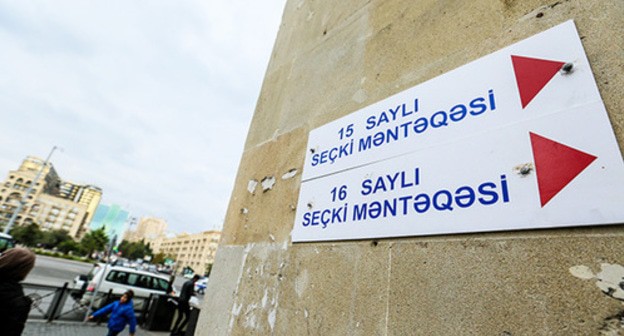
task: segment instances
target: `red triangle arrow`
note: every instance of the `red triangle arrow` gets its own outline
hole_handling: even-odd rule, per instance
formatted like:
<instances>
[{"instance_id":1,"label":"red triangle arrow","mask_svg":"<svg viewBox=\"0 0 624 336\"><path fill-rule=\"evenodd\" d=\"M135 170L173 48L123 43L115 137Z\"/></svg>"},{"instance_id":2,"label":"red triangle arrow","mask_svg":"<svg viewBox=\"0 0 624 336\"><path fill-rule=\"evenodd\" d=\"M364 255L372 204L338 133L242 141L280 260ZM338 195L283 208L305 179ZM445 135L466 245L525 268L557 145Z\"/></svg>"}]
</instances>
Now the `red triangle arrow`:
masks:
<instances>
[{"instance_id":1,"label":"red triangle arrow","mask_svg":"<svg viewBox=\"0 0 624 336\"><path fill-rule=\"evenodd\" d=\"M555 61L511 55L517 84L521 100L522 108L525 108L531 101L544 87L554 76L561 68L566 63Z\"/></svg>"},{"instance_id":2,"label":"red triangle arrow","mask_svg":"<svg viewBox=\"0 0 624 336\"><path fill-rule=\"evenodd\" d=\"M546 138L537 134L530 132L530 137L535 164L541 204L542 208L556 195L597 158L597 157Z\"/></svg>"}]
</instances>

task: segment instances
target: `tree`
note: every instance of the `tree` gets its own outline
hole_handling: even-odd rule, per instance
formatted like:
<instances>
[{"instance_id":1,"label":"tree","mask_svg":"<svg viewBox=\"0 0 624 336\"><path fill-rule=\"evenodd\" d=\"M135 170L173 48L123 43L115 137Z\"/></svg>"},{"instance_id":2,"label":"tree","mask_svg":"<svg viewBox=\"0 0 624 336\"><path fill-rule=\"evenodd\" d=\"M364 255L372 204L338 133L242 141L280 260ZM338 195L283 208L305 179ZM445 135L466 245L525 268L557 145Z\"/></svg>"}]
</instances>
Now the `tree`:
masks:
<instances>
[{"instance_id":1,"label":"tree","mask_svg":"<svg viewBox=\"0 0 624 336\"><path fill-rule=\"evenodd\" d=\"M64 253L75 252L81 253L83 250L80 244L70 239L62 242L58 245L58 250Z\"/></svg>"},{"instance_id":2,"label":"tree","mask_svg":"<svg viewBox=\"0 0 624 336\"><path fill-rule=\"evenodd\" d=\"M156 254L155 254L151 262L153 264L163 264L166 258L166 256L164 253L160 252Z\"/></svg>"},{"instance_id":3,"label":"tree","mask_svg":"<svg viewBox=\"0 0 624 336\"><path fill-rule=\"evenodd\" d=\"M123 240L118 247L119 251L121 251L123 256L132 259L143 259L147 255L152 255L152 251L148 244L146 245L143 240L136 242L130 242Z\"/></svg>"},{"instance_id":4,"label":"tree","mask_svg":"<svg viewBox=\"0 0 624 336\"><path fill-rule=\"evenodd\" d=\"M68 232L64 230L53 230L51 231L46 231L42 232L41 238L39 241L43 246L47 248L58 247L62 243L66 241L73 241Z\"/></svg>"},{"instance_id":5,"label":"tree","mask_svg":"<svg viewBox=\"0 0 624 336\"><path fill-rule=\"evenodd\" d=\"M104 251L109 241L109 239L104 230L104 227L96 230L91 231L84 235L80 242L81 247L83 248L84 252L87 252L89 256L95 251Z\"/></svg>"},{"instance_id":6,"label":"tree","mask_svg":"<svg viewBox=\"0 0 624 336\"><path fill-rule=\"evenodd\" d=\"M18 242L27 246L35 246L39 241L42 235L41 231L36 223L31 223L31 224L20 226L15 226L11 229L10 233L13 238Z\"/></svg>"}]
</instances>

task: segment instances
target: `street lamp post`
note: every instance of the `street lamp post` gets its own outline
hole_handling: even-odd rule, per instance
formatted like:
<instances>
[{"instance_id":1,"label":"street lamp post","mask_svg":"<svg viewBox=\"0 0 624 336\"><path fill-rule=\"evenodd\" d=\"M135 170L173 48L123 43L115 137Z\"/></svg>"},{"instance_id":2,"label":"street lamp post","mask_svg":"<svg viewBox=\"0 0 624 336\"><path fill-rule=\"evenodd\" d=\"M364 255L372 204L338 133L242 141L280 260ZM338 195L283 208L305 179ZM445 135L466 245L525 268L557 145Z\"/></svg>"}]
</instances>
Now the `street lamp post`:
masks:
<instances>
[{"instance_id":1,"label":"street lamp post","mask_svg":"<svg viewBox=\"0 0 624 336\"><path fill-rule=\"evenodd\" d=\"M101 285L102 281L106 275L107 268L111 263L111 257L115 243L116 244L117 239L117 235L114 235L109 242L108 251L108 255L106 263L103 270L102 275L99 279L93 291L93 295L92 295L87 311L86 309L85 317L83 321L85 323L87 322L92 311L95 299Z\"/></svg>"},{"instance_id":2,"label":"street lamp post","mask_svg":"<svg viewBox=\"0 0 624 336\"><path fill-rule=\"evenodd\" d=\"M5 234L8 234L14 223L17 217L21 211L26 202L29 195L32 191L38 180L47 166L50 159L55 150L60 148L54 145L46 159L43 165L33 180L21 199L16 209L13 213L7 225L5 226L4 231Z\"/></svg>"}]
</instances>

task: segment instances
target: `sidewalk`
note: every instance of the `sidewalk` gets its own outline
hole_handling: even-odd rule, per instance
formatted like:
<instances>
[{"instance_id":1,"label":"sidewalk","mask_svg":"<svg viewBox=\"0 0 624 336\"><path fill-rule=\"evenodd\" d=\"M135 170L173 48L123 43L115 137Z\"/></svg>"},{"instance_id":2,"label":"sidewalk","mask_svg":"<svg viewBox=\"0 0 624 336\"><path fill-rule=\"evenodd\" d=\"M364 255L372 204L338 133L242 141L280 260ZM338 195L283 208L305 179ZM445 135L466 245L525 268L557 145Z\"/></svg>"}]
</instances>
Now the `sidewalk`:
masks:
<instances>
[{"instance_id":1,"label":"sidewalk","mask_svg":"<svg viewBox=\"0 0 624 336\"><path fill-rule=\"evenodd\" d=\"M90 323L84 324L80 322L53 322L51 323L35 321L28 321L24 330L22 336L40 336L42 335L49 336L103 336L107 335L108 330L105 323L100 324L99 326L95 323ZM170 332L150 331L144 330L137 326L136 336L168 336ZM129 334L127 326L120 336L126 336Z\"/></svg>"}]
</instances>

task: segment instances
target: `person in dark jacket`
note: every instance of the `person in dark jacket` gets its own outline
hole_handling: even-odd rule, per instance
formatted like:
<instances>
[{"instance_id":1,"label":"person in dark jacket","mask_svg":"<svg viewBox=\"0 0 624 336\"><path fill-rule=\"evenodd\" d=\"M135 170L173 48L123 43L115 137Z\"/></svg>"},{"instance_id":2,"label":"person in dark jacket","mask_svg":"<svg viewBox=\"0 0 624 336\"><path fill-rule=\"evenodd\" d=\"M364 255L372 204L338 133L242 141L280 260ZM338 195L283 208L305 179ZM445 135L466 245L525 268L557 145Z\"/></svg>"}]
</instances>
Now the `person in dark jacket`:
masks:
<instances>
[{"instance_id":1,"label":"person in dark jacket","mask_svg":"<svg viewBox=\"0 0 624 336\"><path fill-rule=\"evenodd\" d=\"M126 324L129 324L129 328L130 336L134 336L136 329L136 318L134 312L134 307L132 299L134 294L132 290L127 290L122 296L119 301L116 301L100 309L88 317L90 320L96 317L110 313L111 313L108 323L108 327L109 331L107 336L116 336L125 328Z\"/></svg>"},{"instance_id":2,"label":"person in dark jacket","mask_svg":"<svg viewBox=\"0 0 624 336\"><path fill-rule=\"evenodd\" d=\"M178 299L178 316L175 323L170 335L173 336L183 335L183 330L187 323L189 319L190 310L190 306L189 302L191 297L195 295L194 288L195 282L197 282L200 277L199 275L194 275L192 279L185 282L181 289L180 295Z\"/></svg>"},{"instance_id":3,"label":"person in dark jacket","mask_svg":"<svg viewBox=\"0 0 624 336\"><path fill-rule=\"evenodd\" d=\"M22 334L31 306L32 300L24 295L23 288L19 282L25 279L34 266L35 262L35 254L28 249L16 247L8 250L0 256L0 334L7 336L18 336Z\"/></svg>"}]
</instances>

